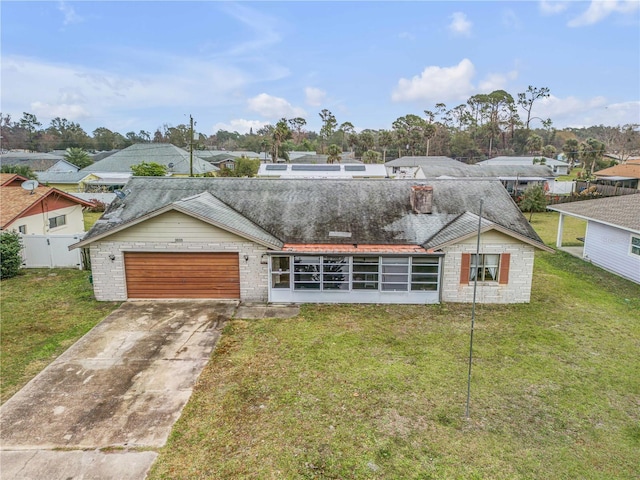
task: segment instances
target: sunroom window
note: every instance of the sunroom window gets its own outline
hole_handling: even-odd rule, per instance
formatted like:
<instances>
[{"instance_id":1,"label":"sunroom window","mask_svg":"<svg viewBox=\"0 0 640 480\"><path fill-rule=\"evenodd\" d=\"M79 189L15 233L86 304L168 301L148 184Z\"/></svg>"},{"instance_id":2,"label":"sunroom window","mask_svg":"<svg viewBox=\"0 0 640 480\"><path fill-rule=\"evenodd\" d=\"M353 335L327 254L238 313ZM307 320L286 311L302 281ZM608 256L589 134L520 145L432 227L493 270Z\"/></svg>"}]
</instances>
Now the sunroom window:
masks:
<instances>
[{"instance_id":1,"label":"sunroom window","mask_svg":"<svg viewBox=\"0 0 640 480\"><path fill-rule=\"evenodd\" d=\"M271 257L271 282L272 288L290 288L290 257L286 256L280 257L273 256L275 257Z\"/></svg>"},{"instance_id":2,"label":"sunroom window","mask_svg":"<svg viewBox=\"0 0 640 480\"><path fill-rule=\"evenodd\" d=\"M409 257L382 257L381 274L381 283L382 291L408 291L409 266Z\"/></svg>"}]
</instances>

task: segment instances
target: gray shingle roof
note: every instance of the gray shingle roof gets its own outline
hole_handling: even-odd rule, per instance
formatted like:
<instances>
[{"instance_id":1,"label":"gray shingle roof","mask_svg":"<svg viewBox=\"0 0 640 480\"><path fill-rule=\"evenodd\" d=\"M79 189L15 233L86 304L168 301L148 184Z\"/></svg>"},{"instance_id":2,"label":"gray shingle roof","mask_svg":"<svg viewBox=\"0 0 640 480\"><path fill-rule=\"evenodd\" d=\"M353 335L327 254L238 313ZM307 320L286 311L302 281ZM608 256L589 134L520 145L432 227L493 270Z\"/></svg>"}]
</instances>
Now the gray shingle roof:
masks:
<instances>
[{"instance_id":1,"label":"gray shingle roof","mask_svg":"<svg viewBox=\"0 0 640 480\"><path fill-rule=\"evenodd\" d=\"M463 212L479 213L479 199L484 198L483 217L533 242L543 244L499 181L491 180L430 180L426 181L402 180L317 180L301 179L173 178L133 177L124 189L131 192L123 199L114 201L103 217L88 233L85 240L100 236L172 203L207 192L264 231L284 243L329 244L423 244ZM433 189L433 214L416 214L411 210L410 197L412 185L431 185ZM352 233L350 238L340 238L328 235L336 231Z\"/></svg>"},{"instance_id":2,"label":"gray shingle roof","mask_svg":"<svg viewBox=\"0 0 640 480\"><path fill-rule=\"evenodd\" d=\"M229 230L237 232L243 236L252 238L268 244L277 248L281 248L283 243L243 216L238 213L208 192L203 193L177 201L171 204L180 210L202 218Z\"/></svg>"},{"instance_id":3,"label":"gray shingle roof","mask_svg":"<svg viewBox=\"0 0 640 480\"><path fill-rule=\"evenodd\" d=\"M442 245L460 238L468 236L478 231L479 216L469 212L464 212L447 225L441 230L425 242L424 248L436 248ZM495 226L496 224L483 218L481 224L481 230Z\"/></svg>"},{"instance_id":4,"label":"gray shingle roof","mask_svg":"<svg viewBox=\"0 0 640 480\"><path fill-rule=\"evenodd\" d=\"M39 182L43 184L49 183L64 184L77 184L92 173L87 172L80 171L76 172L37 172L36 175Z\"/></svg>"},{"instance_id":5,"label":"gray shingle roof","mask_svg":"<svg viewBox=\"0 0 640 480\"><path fill-rule=\"evenodd\" d=\"M33 172L44 172L60 162L66 162L63 157L49 154L48 153L28 152L9 152L0 154L0 165L28 166Z\"/></svg>"},{"instance_id":6,"label":"gray shingle roof","mask_svg":"<svg viewBox=\"0 0 640 480\"><path fill-rule=\"evenodd\" d=\"M501 165L499 164L508 165L534 165L534 159L544 159L547 166L549 165L569 166L570 163L543 156L499 156L483 161L477 163L480 165Z\"/></svg>"},{"instance_id":7,"label":"gray shingle roof","mask_svg":"<svg viewBox=\"0 0 640 480\"><path fill-rule=\"evenodd\" d=\"M458 164L467 165L449 157L441 156L404 156L384 163L386 166L397 167L436 166L454 166Z\"/></svg>"},{"instance_id":8,"label":"gray shingle roof","mask_svg":"<svg viewBox=\"0 0 640 480\"><path fill-rule=\"evenodd\" d=\"M632 194L628 195L588 200L556 205L547 209L572 215L571 214L603 223L634 231L640 233L640 194Z\"/></svg>"},{"instance_id":9,"label":"gray shingle roof","mask_svg":"<svg viewBox=\"0 0 640 480\"><path fill-rule=\"evenodd\" d=\"M190 170L190 153L171 144L149 143L151 144L135 144L109 156L81 170L85 172L126 173L131 173L131 166L139 164L143 162L153 162L169 167L170 162L173 164L171 171L176 174L189 174ZM218 168L199 158L194 151L193 160L193 174L201 174L212 171L217 171Z\"/></svg>"}]
</instances>

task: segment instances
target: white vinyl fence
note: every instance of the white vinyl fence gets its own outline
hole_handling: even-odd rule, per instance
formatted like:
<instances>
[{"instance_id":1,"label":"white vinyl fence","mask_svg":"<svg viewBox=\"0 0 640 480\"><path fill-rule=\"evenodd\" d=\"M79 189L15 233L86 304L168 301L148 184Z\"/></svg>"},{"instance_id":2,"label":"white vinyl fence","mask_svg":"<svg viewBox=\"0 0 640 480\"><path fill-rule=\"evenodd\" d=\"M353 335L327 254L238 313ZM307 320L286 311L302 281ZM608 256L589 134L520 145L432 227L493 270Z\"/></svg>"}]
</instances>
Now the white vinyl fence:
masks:
<instances>
[{"instance_id":1,"label":"white vinyl fence","mask_svg":"<svg viewBox=\"0 0 640 480\"><path fill-rule=\"evenodd\" d=\"M22 268L73 268L82 269L82 258L80 249L68 250L69 246L80 241L84 237L84 233L77 234L57 235L21 235L23 264Z\"/></svg>"},{"instance_id":2,"label":"white vinyl fence","mask_svg":"<svg viewBox=\"0 0 640 480\"><path fill-rule=\"evenodd\" d=\"M562 195L568 195L572 193L575 189L575 182L571 181L548 181L549 189L549 194Z\"/></svg>"}]
</instances>

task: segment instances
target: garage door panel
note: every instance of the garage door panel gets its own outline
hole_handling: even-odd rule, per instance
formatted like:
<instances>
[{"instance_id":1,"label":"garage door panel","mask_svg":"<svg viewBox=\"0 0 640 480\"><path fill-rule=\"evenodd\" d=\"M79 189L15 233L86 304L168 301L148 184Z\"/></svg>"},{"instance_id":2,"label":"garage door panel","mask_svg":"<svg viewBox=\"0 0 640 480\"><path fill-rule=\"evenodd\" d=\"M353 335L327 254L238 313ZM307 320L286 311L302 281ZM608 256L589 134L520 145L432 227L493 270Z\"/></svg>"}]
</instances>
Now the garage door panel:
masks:
<instances>
[{"instance_id":1,"label":"garage door panel","mask_svg":"<svg viewBox=\"0 0 640 480\"><path fill-rule=\"evenodd\" d=\"M169 252L125 252L125 270L128 298L240 298L240 282L238 254L234 252L224 253L202 252Z\"/></svg>"}]
</instances>

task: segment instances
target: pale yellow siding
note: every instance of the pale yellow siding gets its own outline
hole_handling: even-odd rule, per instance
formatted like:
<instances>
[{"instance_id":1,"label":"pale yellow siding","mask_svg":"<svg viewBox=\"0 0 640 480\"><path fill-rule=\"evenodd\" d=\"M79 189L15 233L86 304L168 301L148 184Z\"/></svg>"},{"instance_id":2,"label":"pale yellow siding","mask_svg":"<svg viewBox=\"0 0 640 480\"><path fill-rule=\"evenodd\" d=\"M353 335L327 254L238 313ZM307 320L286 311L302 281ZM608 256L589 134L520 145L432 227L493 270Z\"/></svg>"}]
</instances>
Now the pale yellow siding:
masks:
<instances>
[{"instance_id":1,"label":"pale yellow siding","mask_svg":"<svg viewBox=\"0 0 640 480\"><path fill-rule=\"evenodd\" d=\"M241 242L246 240L234 234L184 214L172 211L160 215L107 237L109 242L175 242L176 240L184 242Z\"/></svg>"},{"instance_id":2,"label":"pale yellow siding","mask_svg":"<svg viewBox=\"0 0 640 480\"><path fill-rule=\"evenodd\" d=\"M521 244L521 241L511 236L506 235L500 232L493 230L486 232L481 234L481 245L488 244ZM463 241L457 242L459 244L470 244L477 245L477 236L474 236Z\"/></svg>"}]
</instances>

